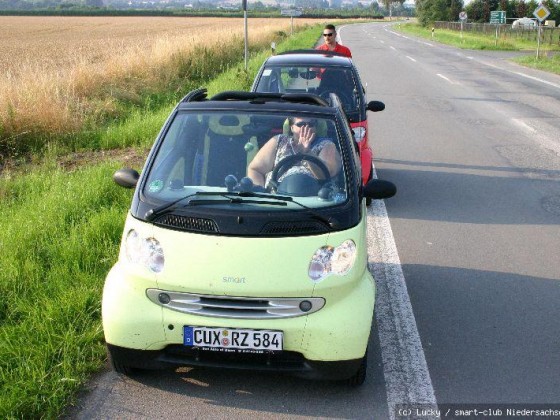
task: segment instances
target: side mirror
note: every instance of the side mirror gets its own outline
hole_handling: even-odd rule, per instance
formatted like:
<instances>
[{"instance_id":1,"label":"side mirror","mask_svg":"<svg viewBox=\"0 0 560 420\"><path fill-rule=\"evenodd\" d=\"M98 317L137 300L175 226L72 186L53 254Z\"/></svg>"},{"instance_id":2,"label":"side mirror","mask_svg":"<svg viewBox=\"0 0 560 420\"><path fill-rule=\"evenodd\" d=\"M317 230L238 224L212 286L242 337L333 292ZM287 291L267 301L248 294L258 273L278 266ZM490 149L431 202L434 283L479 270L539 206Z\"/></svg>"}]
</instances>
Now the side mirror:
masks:
<instances>
[{"instance_id":1,"label":"side mirror","mask_svg":"<svg viewBox=\"0 0 560 420\"><path fill-rule=\"evenodd\" d=\"M377 179L371 179L363 188L363 195L368 198L375 199L383 199L392 197L396 194L397 190L396 185L391 182L383 180Z\"/></svg>"},{"instance_id":2,"label":"side mirror","mask_svg":"<svg viewBox=\"0 0 560 420\"><path fill-rule=\"evenodd\" d=\"M367 105L367 110L374 112L377 112L382 111L385 109L385 105L383 102L377 101L370 101Z\"/></svg>"},{"instance_id":3,"label":"side mirror","mask_svg":"<svg viewBox=\"0 0 560 420\"><path fill-rule=\"evenodd\" d=\"M117 171L113 174L113 179L115 183L125 188L135 188L137 184L139 178L139 174L136 170L128 168L124 168Z\"/></svg>"}]
</instances>

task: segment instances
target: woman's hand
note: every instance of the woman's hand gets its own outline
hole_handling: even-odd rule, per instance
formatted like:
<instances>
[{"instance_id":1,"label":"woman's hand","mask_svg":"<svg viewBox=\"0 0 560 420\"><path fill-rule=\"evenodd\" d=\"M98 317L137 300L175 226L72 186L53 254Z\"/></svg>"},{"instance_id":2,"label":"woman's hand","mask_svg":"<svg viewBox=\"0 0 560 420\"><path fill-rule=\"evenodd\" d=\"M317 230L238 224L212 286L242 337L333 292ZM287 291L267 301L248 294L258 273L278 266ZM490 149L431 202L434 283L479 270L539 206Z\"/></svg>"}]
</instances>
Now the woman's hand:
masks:
<instances>
[{"instance_id":1,"label":"woman's hand","mask_svg":"<svg viewBox=\"0 0 560 420\"><path fill-rule=\"evenodd\" d=\"M299 151L302 153L308 153L314 140L316 135L315 130L307 126L302 126L299 133L298 144Z\"/></svg>"}]
</instances>

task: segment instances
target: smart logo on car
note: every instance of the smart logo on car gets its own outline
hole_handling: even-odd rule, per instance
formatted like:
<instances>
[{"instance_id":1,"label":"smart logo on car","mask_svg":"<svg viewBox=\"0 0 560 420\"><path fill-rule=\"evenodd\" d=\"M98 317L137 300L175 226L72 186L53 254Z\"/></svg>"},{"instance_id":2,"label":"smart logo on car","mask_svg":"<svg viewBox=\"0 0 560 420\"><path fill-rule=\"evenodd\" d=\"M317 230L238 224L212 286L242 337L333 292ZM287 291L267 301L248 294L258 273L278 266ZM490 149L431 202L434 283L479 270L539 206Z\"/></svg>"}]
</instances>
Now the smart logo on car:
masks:
<instances>
[{"instance_id":1,"label":"smart logo on car","mask_svg":"<svg viewBox=\"0 0 560 420\"><path fill-rule=\"evenodd\" d=\"M239 277L225 276L222 278L222 282L226 283L230 283L245 284L246 282L246 278L244 277Z\"/></svg>"}]
</instances>

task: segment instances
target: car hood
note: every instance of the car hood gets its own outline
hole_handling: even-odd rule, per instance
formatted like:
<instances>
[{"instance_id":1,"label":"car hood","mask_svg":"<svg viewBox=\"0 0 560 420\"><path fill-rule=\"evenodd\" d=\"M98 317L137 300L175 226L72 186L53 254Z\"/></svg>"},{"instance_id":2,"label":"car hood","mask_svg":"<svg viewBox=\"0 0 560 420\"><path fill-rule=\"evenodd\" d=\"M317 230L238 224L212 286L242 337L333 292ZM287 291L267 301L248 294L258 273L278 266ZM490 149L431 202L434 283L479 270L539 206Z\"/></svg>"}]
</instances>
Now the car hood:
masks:
<instances>
[{"instance_id":1,"label":"car hood","mask_svg":"<svg viewBox=\"0 0 560 420\"><path fill-rule=\"evenodd\" d=\"M290 297L313 296L324 288L332 288L334 284L347 287L357 278L354 269L344 277L331 276L316 283L308 276L309 265L312 257L318 249L326 245L337 246L347 239L357 235L357 245L364 242L365 234L359 226L347 231L319 235L275 238L212 236L162 228L128 217L123 238L123 245L129 231L134 228L143 238L156 238L163 250L165 261L163 270L156 274L145 269L145 276L153 278L154 286L162 290L212 295L255 297ZM125 245L121 246L120 261L128 265ZM366 252L359 252L362 256L358 257L357 266L365 267Z\"/></svg>"}]
</instances>

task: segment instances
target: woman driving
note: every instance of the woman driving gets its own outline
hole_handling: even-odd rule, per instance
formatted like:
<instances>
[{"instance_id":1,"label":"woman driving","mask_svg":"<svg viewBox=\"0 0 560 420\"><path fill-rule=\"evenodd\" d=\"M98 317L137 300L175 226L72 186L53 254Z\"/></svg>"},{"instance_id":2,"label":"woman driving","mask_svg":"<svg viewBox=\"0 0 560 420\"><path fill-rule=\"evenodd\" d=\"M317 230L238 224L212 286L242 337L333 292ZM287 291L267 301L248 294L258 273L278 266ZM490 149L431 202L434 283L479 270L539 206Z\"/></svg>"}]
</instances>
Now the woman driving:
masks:
<instances>
[{"instance_id":1,"label":"woman driving","mask_svg":"<svg viewBox=\"0 0 560 420\"><path fill-rule=\"evenodd\" d=\"M317 121L311 118L303 117L288 118L291 135L280 134L273 137L261 148L249 165L247 174L254 184L268 188L271 180L271 173L276 165L285 158L295 155L311 155L319 158L326 166L331 177L337 174L341 166L340 156L333 141L323 137L317 138ZM319 166L311 161L306 160L302 158L299 162L285 172L277 181L282 181L286 176L298 173L306 174L318 179L324 179L325 177Z\"/></svg>"}]
</instances>

